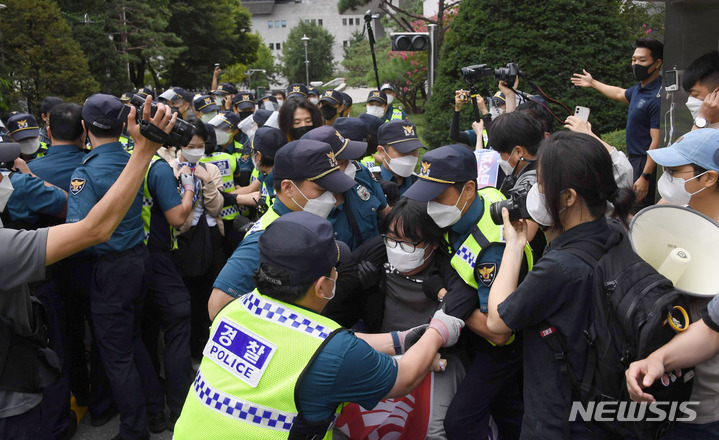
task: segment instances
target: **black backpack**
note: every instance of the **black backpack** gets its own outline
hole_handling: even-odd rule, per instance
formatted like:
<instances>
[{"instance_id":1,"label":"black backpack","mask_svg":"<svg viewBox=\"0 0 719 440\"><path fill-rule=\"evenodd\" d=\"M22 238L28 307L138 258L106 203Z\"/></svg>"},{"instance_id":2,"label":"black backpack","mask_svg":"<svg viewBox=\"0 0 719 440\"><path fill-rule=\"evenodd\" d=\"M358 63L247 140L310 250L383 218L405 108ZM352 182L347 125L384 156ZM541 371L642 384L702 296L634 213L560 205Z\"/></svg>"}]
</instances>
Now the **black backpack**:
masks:
<instances>
[{"instance_id":1,"label":"black backpack","mask_svg":"<svg viewBox=\"0 0 719 440\"><path fill-rule=\"evenodd\" d=\"M611 407L624 414L638 411L637 403L632 407L626 384L625 371L632 362L644 358L671 340L678 333L671 325L684 329L689 325L688 319L683 324L675 319L677 306L688 312L688 301L684 295L673 287L672 282L659 273L634 252L623 230L615 230L602 248L586 241L568 244L560 249L578 257L594 268L592 284L593 295L590 312L590 327L584 331L584 339L588 346L587 359L581 382L577 380L568 361L566 340L563 335L546 321L540 324L540 334L553 351L571 392L570 401L580 401L586 409L591 402L618 402ZM594 421L594 424L621 438L648 439L660 438L674 426L673 420L649 421L645 419L658 417L647 409L642 421ZM693 367L667 373L646 390L659 402L684 402L690 399L694 374ZM569 439L569 421L565 429L565 437Z\"/></svg>"}]
</instances>

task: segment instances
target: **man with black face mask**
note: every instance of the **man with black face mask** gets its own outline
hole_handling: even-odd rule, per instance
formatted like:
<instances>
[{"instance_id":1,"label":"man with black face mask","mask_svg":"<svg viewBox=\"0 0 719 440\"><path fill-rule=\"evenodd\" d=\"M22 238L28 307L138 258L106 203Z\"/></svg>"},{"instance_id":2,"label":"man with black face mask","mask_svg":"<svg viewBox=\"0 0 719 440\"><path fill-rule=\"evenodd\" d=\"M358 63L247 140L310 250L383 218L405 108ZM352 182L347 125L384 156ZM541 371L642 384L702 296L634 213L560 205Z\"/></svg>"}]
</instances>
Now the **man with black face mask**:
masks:
<instances>
[{"instance_id":1,"label":"man with black face mask","mask_svg":"<svg viewBox=\"0 0 719 440\"><path fill-rule=\"evenodd\" d=\"M319 104L322 115L326 125L333 125L335 120L344 110L344 104L343 106L344 99L341 92L334 90L326 90L321 97Z\"/></svg>"},{"instance_id":2,"label":"man with black face mask","mask_svg":"<svg viewBox=\"0 0 719 440\"><path fill-rule=\"evenodd\" d=\"M637 39L634 45L635 50L632 56L632 71L638 83L629 89L608 85L595 80L585 69L582 74L574 74L571 80L574 85L582 87L592 87L613 100L629 104L626 132L627 149L634 172L634 189L638 210L654 203L656 182L656 163L647 155L647 151L655 149L659 147L660 102L661 84L660 69L663 63L663 44L653 39Z\"/></svg>"}]
</instances>

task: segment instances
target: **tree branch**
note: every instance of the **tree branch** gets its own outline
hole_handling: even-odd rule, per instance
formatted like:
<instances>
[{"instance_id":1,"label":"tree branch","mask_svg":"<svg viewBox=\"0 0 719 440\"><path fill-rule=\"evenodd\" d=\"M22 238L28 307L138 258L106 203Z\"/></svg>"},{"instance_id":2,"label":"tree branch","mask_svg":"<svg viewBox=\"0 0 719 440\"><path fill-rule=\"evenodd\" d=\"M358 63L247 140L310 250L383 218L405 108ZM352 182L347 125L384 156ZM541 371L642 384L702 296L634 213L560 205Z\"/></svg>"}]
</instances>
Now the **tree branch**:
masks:
<instances>
[{"instance_id":1,"label":"tree branch","mask_svg":"<svg viewBox=\"0 0 719 440\"><path fill-rule=\"evenodd\" d=\"M408 32L412 32L414 31L412 27L407 24L402 22L394 13L387 8L386 3L382 2L384 3L380 3L379 8L385 12L391 18L403 29Z\"/></svg>"},{"instance_id":2,"label":"tree branch","mask_svg":"<svg viewBox=\"0 0 719 440\"><path fill-rule=\"evenodd\" d=\"M412 18L423 21L433 24L442 24L437 20L433 20L423 16L407 12L407 11L401 8L390 3L385 0L382 3L383 5L386 4L390 7L397 12L405 15Z\"/></svg>"}]
</instances>

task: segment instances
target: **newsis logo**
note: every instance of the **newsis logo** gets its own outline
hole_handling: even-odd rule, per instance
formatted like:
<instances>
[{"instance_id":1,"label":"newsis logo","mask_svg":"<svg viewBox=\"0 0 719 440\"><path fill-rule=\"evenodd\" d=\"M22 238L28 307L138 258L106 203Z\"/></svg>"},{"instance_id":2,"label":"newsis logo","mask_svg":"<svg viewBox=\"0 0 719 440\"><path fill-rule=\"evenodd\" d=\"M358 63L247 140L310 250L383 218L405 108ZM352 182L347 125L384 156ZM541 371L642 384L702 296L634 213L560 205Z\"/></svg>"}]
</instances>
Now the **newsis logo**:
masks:
<instances>
[{"instance_id":1,"label":"newsis logo","mask_svg":"<svg viewBox=\"0 0 719 440\"><path fill-rule=\"evenodd\" d=\"M573 401L569 421L600 422L635 422L639 421L654 422L674 421L679 422L690 422L695 420L697 415L695 410L690 407L699 405L699 401L675 402L654 402L650 403L644 402L613 401L589 402L585 405L578 401Z\"/></svg>"}]
</instances>

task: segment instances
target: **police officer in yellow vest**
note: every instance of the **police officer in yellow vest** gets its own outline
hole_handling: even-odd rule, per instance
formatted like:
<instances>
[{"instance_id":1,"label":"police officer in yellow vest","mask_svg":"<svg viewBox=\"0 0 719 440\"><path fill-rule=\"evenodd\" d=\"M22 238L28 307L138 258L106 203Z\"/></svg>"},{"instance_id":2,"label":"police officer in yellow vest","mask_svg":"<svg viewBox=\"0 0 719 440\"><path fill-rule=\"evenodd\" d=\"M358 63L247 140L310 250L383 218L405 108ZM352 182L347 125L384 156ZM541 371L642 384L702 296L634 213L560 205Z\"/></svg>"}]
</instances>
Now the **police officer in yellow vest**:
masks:
<instances>
[{"instance_id":1,"label":"police officer in yellow vest","mask_svg":"<svg viewBox=\"0 0 719 440\"><path fill-rule=\"evenodd\" d=\"M385 83L380 87L380 91L386 94L387 102L388 105L385 112L383 119L385 122L393 120L406 120L407 116L404 110L398 107L394 107L393 102L396 97L396 91L393 85L389 83Z\"/></svg>"},{"instance_id":2,"label":"police officer in yellow vest","mask_svg":"<svg viewBox=\"0 0 719 440\"><path fill-rule=\"evenodd\" d=\"M309 212L292 212L274 221L259 240L259 267L254 274L256 289L226 306L214 320L201 364L174 432L174 439L308 439L331 438L332 423L344 402L355 402L372 409L381 399L404 396L416 386L430 370L439 348L456 343L463 322L438 310L428 326L420 326L406 331L380 334L353 334L319 313L334 296L337 276L336 264L350 259L349 247L335 240L332 226L324 219ZM398 362L388 355L405 353Z\"/></svg>"},{"instance_id":3,"label":"police officer in yellow vest","mask_svg":"<svg viewBox=\"0 0 719 440\"><path fill-rule=\"evenodd\" d=\"M490 410L500 426L521 426L521 388L515 385L521 382L521 346L514 334L495 335L487 328L488 294L500 265L504 246L502 228L491 220L489 205L505 198L493 187L477 189L477 168L475 156L466 146L456 144L441 147L426 153L421 160L418 179L404 195L408 198L427 203L427 213L440 228L446 229L445 239L449 245L452 266L467 284L477 289L480 306L467 321L468 326L479 336L475 349L480 353L467 368L467 376L449 408L445 422L445 428L451 438L481 438L486 435L487 423L476 423L480 419L487 420ZM531 249L528 244L525 248L524 274L533 264ZM513 432L502 432L504 438L514 438ZM502 405L496 405L496 396L503 396Z\"/></svg>"}]
</instances>

